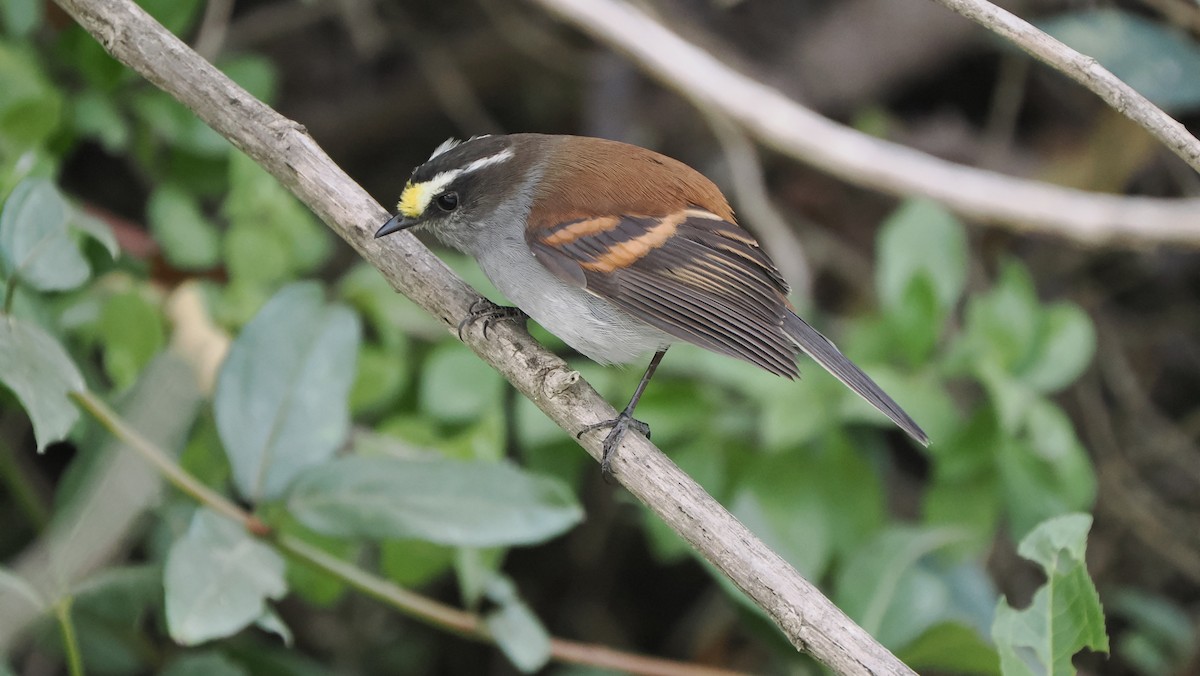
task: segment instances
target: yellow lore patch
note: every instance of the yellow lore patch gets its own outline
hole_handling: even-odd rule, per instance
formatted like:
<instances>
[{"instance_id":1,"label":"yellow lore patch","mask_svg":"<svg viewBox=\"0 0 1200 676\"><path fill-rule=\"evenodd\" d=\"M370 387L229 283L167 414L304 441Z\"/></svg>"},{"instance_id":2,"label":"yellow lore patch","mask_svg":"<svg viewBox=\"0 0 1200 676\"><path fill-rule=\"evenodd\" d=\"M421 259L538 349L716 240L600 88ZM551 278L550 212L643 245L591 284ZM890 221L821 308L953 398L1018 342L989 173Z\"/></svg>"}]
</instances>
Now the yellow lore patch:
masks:
<instances>
[{"instance_id":1,"label":"yellow lore patch","mask_svg":"<svg viewBox=\"0 0 1200 676\"><path fill-rule=\"evenodd\" d=\"M412 184L411 182L406 184L397 206L398 211L404 216L410 218L415 218L420 216L425 209L429 201L428 184L424 183Z\"/></svg>"}]
</instances>

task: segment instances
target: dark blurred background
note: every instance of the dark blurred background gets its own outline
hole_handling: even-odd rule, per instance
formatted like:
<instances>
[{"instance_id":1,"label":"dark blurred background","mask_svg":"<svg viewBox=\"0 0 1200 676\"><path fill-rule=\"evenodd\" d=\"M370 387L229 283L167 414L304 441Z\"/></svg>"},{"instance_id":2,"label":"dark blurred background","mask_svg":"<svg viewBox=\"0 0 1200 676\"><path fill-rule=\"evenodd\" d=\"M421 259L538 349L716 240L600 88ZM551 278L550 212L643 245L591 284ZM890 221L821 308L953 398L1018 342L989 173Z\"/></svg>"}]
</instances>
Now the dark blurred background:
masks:
<instances>
[{"instance_id":1,"label":"dark blurred background","mask_svg":"<svg viewBox=\"0 0 1200 676\"><path fill-rule=\"evenodd\" d=\"M876 284L878 232L903 199L868 190L766 150L757 151L770 205L746 205L730 171L729 148L705 115L625 57L556 21L535 4L510 0L241 0L191 24L182 36L213 59L255 53L276 69L269 88L280 113L304 125L335 161L384 205L392 206L410 172L446 137L524 131L604 136L650 147L694 165L721 185L751 232L764 208L788 225L787 252L777 253L824 329L879 363L904 363L887 349ZM1066 414L1094 472L1094 490L1081 489L1096 518L1088 545L1089 569L1105 603L1114 653L1077 659L1086 674L1200 674L1200 254L1184 245L1088 246L999 224L966 223L966 293L927 354L897 370L938 374L955 444L971 438L965 428L997 424L977 407L990 396L987 384L941 357L972 322L963 309L973 297L991 294L1011 260L1026 267L1039 303L1071 302L1082 309L1095 325L1095 356L1078 380L1048 395ZM1170 198L1200 196L1200 176L1149 136L1082 88L938 4L919 0L656 0L638 3L667 26L737 68L838 122L954 162L1089 191ZM535 612L556 636L678 659L764 673L811 673L767 622L738 601L620 489L609 485L564 434L545 430L514 394L499 392L505 454L571 479L588 510L586 523L547 545L510 551L503 565ZM739 486L791 457L788 472L815 472L801 483L774 482L765 516L768 543L804 553L807 515L825 513L831 552L808 567L825 589L854 585L838 579L857 544L881 528L929 525L929 493L950 459L912 447L898 433L868 430L837 437L853 458L834 482L868 475L881 511L867 525L842 523L837 502L814 506L806 487L821 482L823 437L797 433L802 451L781 451L755 436L764 433L737 413L758 407L730 378L681 363L687 355L671 355L663 382L653 384L644 419L664 426L659 444L747 521L754 517ZM1029 0L999 4L1062 35L1100 45L1133 67L1121 73L1194 131L1200 125L1200 6L1186 0L1079 2ZM366 598L348 595L324 607L292 597L280 607L307 665L334 673L515 673L499 651L404 619ZM62 181L72 194L111 213L128 252L146 258L148 277L168 286L190 275L162 258L141 220L153 184L126 156L85 137L63 158ZM1043 576L1015 553L1019 530L999 505L962 555L991 582L961 583L990 604L1002 592L1018 607L1026 603ZM393 393L389 406L419 416L423 371L432 353L464 349L418 321L412 382ZM424 593L457 603L456 583L438 554L427 575L414 575ZM605 371L574 362L616 405L639 374ZM717 418L728 436L707 439L726 448L712 452L685 431L697 417ZM357 261L340 242L317 274L333 282ZM68 453L30 470L53 487ZM365 427L387 428L390 414L378 406L355 418ZM926 673L989 673L932 659ZM234 655L271 638L241 636L228 645ZM585 669L551 665L546 673L593 673ZM470 263L446 255L474 283ZM217 266L201 275L221 283L226 274ZM969 483L953 499L972 504ZM1177 63L1183 76L1153 67ZM859 533L843 545L841 528Z\"/></svg>"}]
</instances>

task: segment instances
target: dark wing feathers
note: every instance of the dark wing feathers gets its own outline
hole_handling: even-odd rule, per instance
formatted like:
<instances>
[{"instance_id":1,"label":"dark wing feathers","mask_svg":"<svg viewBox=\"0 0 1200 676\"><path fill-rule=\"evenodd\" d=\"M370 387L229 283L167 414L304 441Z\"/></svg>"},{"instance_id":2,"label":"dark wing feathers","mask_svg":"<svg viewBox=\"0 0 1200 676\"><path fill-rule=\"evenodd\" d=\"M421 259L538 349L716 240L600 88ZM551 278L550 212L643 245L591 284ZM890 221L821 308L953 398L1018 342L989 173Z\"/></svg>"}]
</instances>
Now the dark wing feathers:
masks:
<instances>
[{"instance_id":1,"label":"dark wing feathers","mask_svg":"<svg viewBox=\"0 0 1200 676\"><path fill-rule=\"evenodd\" d=\"M783 330L784 317L788 312L785 296L787 285L754 240L737 226L701 210L693 209L663 217L628 216L587 219L530 232L530 244L536 256L557 276L616 303L631 314L680 339L723 354L741 358L780 376L795 377L798 348Z\"/></svg>"},{"instance_id":2,"label":"dark wing feathers","mask_svg":"<svg viewBox=\"0 0 1200 676\"><path fill-rule=\"evenodd\" d=\"M697 208L661 217L631 216L585 218L530 231L527 238L536 257L561 279L607 299L638 318L679 339L713 351L750 362L770 372L789 378L797 377L796 356L803 351L860 396L876 407L916 440L928 446L927 435L874 381L843 355L836 346L792 312L786 300L787 284L753 238L734 224Z\"/></svg>"}]
</instances>

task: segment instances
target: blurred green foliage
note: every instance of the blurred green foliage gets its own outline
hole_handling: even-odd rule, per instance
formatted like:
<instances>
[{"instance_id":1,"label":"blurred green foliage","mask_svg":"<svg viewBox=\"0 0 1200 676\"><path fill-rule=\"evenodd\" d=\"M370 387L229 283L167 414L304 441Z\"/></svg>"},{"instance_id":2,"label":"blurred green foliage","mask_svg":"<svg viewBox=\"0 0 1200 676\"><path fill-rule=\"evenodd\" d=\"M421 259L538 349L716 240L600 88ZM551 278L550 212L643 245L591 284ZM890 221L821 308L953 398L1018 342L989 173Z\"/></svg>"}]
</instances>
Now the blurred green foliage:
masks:
<instances>
[{"instance_id":1,"label":"blurred green foliage","mask_svg":"<svg viewBox=\"0 0 1200 676\"><path fill-rule=\"evenodd\" d=\"M112 231L56 188L57 169L70 150L87 141L125 158L145 182L145 228L173 273L199 280L206 311L218 328L235 335L210 396L211 405L172 449L187 470L215 489L251 502L276 529L344 559L375 551L379 571L402 586L422 586L451 574L515 666L533 672L549 658L548 634L504 570L506 548L545 541L576 525L583 515L574 491L594 469L570 438L524 400L509 406L504 381L364 264L332 268L333 240L312 215L266 173L176 103L117 64L75 26L35 43L43 3L13 0L0 11L6 36L0 42L0 248L7 294L0 334L0 377L31 420L38 450L66 438L88 457L100 432L79 423L70 395L86 389L116 398L143 382L153 362L184 330L168 309L169 289L144 260L118 252ZM700 349L674 348L639 410L662 448L787 560L824 588L846 612L917 669L978 673L1066 673L1078 648L1106 646L1099 609L1091 584L1081 563L1087 525L1065 514L1088 511L1096 495L1095 471L1069 419L1053 397L1089 367L1097 343L1091 321L1076 304L1041 299L1024 264L1008 259L984 285L968 284L968 239L962 224L936 204L916 200L901 205L880 228L876 250L878 309L834 327L840 344L926 428L934 442L919 458L929 466L915 518L899 519L889 509L892 426L830 376L806 363L803 380L789 382ZM99 674L161 669L161 673L331 673L335 668L279 651L269 638L246 639L246 626L289 636L272 604L289 593L336 614L345 582L291 560L210 511L171 494L144 537L146 564L104 569L66 589L87 668ZM1127 598L1119 607L1140 629L1122 648L1150 674L1188 653L1178 619L1152 599ZM984 565L992 546L1008 537L1046 570L1049 585L1025 612L1002 603ZM217 65L268 102L276 89L272 68L262 59L244 56ZM649 512L643 512L644 540L664 566L685 561L693 552ZM622 401L640 374L572 362L610 401ZM177 33L196 21L200 1L156 0L142 4ZM472 262L448 254L448 262L485 292L492 291ZM1047 627L1025 620L1044 607L1060 610ZM193 653L163 647L167 635L183 647L222 638ZM22 580L4 572L0 588L20 592ZM800 658L781 649L774 658L781 666ZM718 575L737 604L745 600ZM562 345L534 327L549 347ZM33 599L48 610L58 599ZM523 468L505 460L513 449Z\"/></svg>"}]
</instances>

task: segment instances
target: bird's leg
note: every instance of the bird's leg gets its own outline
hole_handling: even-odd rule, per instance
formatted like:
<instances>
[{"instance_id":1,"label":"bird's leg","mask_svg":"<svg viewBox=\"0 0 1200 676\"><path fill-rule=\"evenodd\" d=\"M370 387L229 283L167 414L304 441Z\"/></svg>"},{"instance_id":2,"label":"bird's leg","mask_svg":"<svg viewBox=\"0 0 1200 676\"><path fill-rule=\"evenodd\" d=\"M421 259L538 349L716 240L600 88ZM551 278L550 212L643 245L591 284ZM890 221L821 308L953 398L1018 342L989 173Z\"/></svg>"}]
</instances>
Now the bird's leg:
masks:
<instances>
[{"instance_id":1,"label":"bird's leg","mask_svg":"<svg viewBox=\"0 0 1200 676\"><path fill-rule=\"evenodd\" d=\"M601 467L603 476L607 479L611 474L610 460L625 433L631 428L649 439L651 430L646 423L633 418L633 412L644 391L666 352L665 348L656 353L650 362L639 384L627 406L614 419L588 425L576 434L577 440L585 433L598 429L607 428L611 430L603 441Z\"/></svg>"},{"instance_id":2,"label":"bird's leg","mask_svg":"<svg viewBox=\"0 0 1200 676\"><path fill-rule=\"evenodd\" d=\"M516 307L499 306L484 298L480 298L471 305L466 316L460 322L457 327L458 339L463 340L463 331L476 321L483 320L483 335L486 340L489 327L497 321L506 319L519 320L523 322L528 319L528 314Z\"/></svg>"}]
</instances>

